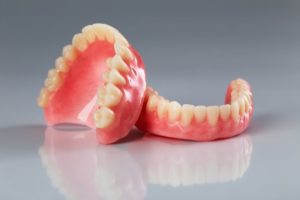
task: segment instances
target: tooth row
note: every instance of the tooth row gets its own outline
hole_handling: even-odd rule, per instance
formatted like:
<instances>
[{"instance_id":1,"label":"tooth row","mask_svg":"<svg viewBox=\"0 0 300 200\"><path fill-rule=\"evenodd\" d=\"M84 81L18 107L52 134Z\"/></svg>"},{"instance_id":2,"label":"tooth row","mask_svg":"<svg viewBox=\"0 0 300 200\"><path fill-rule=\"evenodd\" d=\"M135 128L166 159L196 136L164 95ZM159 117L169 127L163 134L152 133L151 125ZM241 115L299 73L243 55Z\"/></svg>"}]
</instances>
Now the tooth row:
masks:
<instances>
[{"instance_id":1,"label":"tooth row","mask_svg":"<svg viewBox=\"0 0 300 200\"><path fill-rule=\"evenodd\" d=\"M202 105L196 106L188 104L181 105L175 101L170 102L152 91L148 92L149 97L147 101L146 108L147 112L156 112L159 119L167 118L171 123L179 120L182 125L186 126L190 125L193 121L197 123L201 123L206 121L212 126L216 126L219 120L222 121L226 121L232 119L237 122L245 113L249 112L251 108L250 100L251 91L249 96L245 95L240 96L229 104L218 106L204 106Z\"/></svg>"},{"instance_id":2,"label":"tooth row","mask_svg":"<svg viewBox=\"0 0 300 200\"><path fill-rule=\"evenodd\" d=\"M119 58L121 56L127 60L128 58L132 59L132 55L128 48L129 44L123 35L116 29L108 25L104 24L95 24L86 26L82 29L82 33L75 34L72 40L72 44L65 46L62 51L62 56L56 59L55 64L55 68L50 70L48 74L48 77L45 81L44 87L41 92L37 100L39 106L44 107L47 105L49 93L57 90L62 82L62 76L58 75L65 73L69 71L69 62L74 61L77 55L77 52L82 52L87 48L89 44L97 40L105 40L111 43L114 43L115 50L120 56L113 59L112 62L112 66L116 66L116 70L117 69L122 72L128 72L129 68L123 60ZM109 77L111 81L116 81L117 84L124 84L124 78L119 76L119 73L115 71L112 71Z\"/></svg>"}]
</instances>

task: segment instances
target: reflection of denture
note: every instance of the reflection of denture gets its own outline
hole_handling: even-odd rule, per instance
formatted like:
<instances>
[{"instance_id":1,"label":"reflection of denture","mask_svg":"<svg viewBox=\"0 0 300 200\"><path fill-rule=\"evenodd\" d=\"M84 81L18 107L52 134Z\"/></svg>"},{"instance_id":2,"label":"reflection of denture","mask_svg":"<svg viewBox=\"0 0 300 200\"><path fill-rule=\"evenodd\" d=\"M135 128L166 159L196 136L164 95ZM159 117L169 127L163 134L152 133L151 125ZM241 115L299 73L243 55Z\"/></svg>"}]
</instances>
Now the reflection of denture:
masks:
<instances>
[{"instance_id":1,"label":"reflection of denture","mask_svg":"<svg viewBox=\"0 0 300 200\"><path fill-rule=\"evenodd\" d=\"M252 93L249 84L245 81L241 79L232 81L227 90L225 101L225 105L217 106L195 106L186 104L182 105L175 101L169 101L162 97L155 91L150 88L147 88L145 101L142 113L137 124L137 127L142 130L158 135L175 138L203 141L229 137L239 134L247 128L251 119L253 112L253 102Z\"/></svg>"},{"instance_id":2,"label":"reflection of denture","mask_svg":"<svg viewBox=\"0 0 300 200\"><path fill-rule=\"evenodd\" d=\"M145 86L145 78L144 65L139 55L132 47L121 33L114 28L110 26L102 24L95 24L84 27L81 33L77 34L73 37L72 44L68 45L63 48L63 56L58 58L55 63L55 69L51 69L45 82L45 86L41 91L38 101L39 106L44 108L46 120L48 124L67 123L77 123L99 128L99 132L98 136L100 141L106 143L111 143L125 136L135 123L140 113L144 96Z\"/></svg>"},{"instance_id":3,"label":"reflection of denture","mask_svg":"<svg viewBox=\"0 0 300 200\"><path fill-rule=\"evenodd\" d=\"M242 177L249 167L252 150L252 143L250 138L246 135L242 135L228 140L222 140L211 143L204 143L200 144L194 143L183 143L171 141L163 138L153 138L146 137L140 141L131 145L130 152L142 167L145 178L147 180L152 184L176 186L185 186L199 184L223 182L234 181Z\"/></svg>"},{"instance_id":4,"label":"reflection of denture","mask_svg":"<svg viewBox=\"0 0 300 200\"><path fill-rule=\"evenodd\" d=\"M98 145L96 139L96 135L94 130L83 130L74 132L59 130L49 127L45 133L45 140L43 146L38 150L47 173L53 184L64 196L70 199L87 199L91 200L96 199L144 199L146 196L148 183L161 185L180 186L232 181L239 179L244 175L250 165L252 149L252 144L251 139L247 135L243 135L227 140L221 140L211 143L195 143L178 141L161 138L147 136L139 141L127 144L128 150L124 150L115 146Z\"/></svg>"}]
</instances>

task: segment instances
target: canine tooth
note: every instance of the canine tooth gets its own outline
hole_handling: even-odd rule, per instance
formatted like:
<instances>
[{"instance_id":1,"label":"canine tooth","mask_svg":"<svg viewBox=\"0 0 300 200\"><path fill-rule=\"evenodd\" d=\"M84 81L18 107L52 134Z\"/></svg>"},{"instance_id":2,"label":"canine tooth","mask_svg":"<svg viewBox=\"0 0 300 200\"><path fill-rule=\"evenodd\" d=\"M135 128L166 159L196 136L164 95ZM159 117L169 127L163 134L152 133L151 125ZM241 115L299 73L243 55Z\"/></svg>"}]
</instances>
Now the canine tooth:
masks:
<instances>
[{"instance_id":1,"label":"canine tooth","mask_svg":"<svg viewBox=\"0 0 300 200\"><path fill-rule=\"evenodd\" d=\"M236 101L232 103L231 106L231 111L232 117L234 121L238 121L239 119L239 106L238 101L237 103Z\"/></svg>"},{"instance_id":2,"label":"canine tooth","mask_svg":"<svg viewBox=\"0 0 300 200\"><path fill-rule=\"evenodd\" d=\"M219 116L219 107L217 106L208 106L207 109L207 117L208 121L211 126L215 126L217 124Z\"/></svg>"},{"instance_id":3,"label":"canine tooth","mask_svg":"<svg viewBox=\"0 0 300 200\"><path fill-rule=\"evenodd\" d=\"M82 32L87 41L90 43L94 42L96 38L96 36L92 25L89 25L85 26L82 30Z\"/></svg>"},{"instance_id":4,"label":"canine tooth","mask_svg":"<svg viewBox=\"0 0 300 200\"><path fill-rule=\"evenodd\" d=\"M43 107L45 107L48 102L49 95L49 91L45 88L44 88L42 89L41 89L39 97L37 99L38 106Z\"/></svg>"},{"instance_id":5,"label":"canine tooth","mask_svg":"<svg viewBox=\"0 0 300 200\"><path fill-rule=\"evenodd\" d=\"M125 62L123 60L120 55L115 55L112 59L111 67L114 68L118 69L120 71L125 72L129 72L129 68Z\"/></svg>"},{"instance_id":6,"label":"canine tooth","mask_svg":"<svg viewBox=\"0 0 300 200\"><path fill-rule=\"evenodd\" d=\"M200 123L204 121L205 120L207 108L204 106L196 106L195 111L195 118L198 123Z\"/></svg>"},{"instance_id":7,"label":"canine tooth","mask_svg":"<svg viewBox=\"0 0 300 200\"><path fill-rule=\"evenodd\" d=\"M160 99L158 103L157 112L159 119L162 119L165 115L167 113L168 103L165 99Z\"/></svg>"},{"instance_id":8,"label":"canine tooth","mask_svg":"<svg viewBox=\"0 0 300 200\"><path fill-rule=\"evenodd\" d=\"M243 99L242 97L238 99L239 108L239 112L240 116L243 116L245 111L245 107L244 98Z\"/></svg>"},{"instance_id":9,"label":"canine tooth","mask_svg":"<svg viewBox=\"0 0 300 200\"><path fill-rule=\"evenodd\" d=\"M178 102L174 101L173 101L169 103L168 108L168 117L170 122L172 122L176 121L179 117L181 113L181 106Z\"/></svg>"},{"instance_id":10,"label":"canine tooth","mask_svg":"<svg viewBox=\"0 0 300 200\"><path fill-rule=\"evenodd\" d=\"M151 95L148 100L147 103L146 107L147 111L151 112L154 111L158 103L159 99L160 98L156 95Z\"/></svg>"},{"instance_id":11,"label":"canine tooth","mask_svg":"<svg viewBox=\"0 0 300 200\"><path fill-rule=\"evenodd\" d=\"M72 41L73 46L74 46L80 51L84 51L86 49L87 45L87 41L83 35L83 34L78 33L80 34L75 34Z\"/></svg>"},{"instance_id":12,"label":"canine tooth","mask_svg":"<svg viewBox=\"0 0 300 200\"><path fill-rule=\"evenodd\" d=\"M231 106L228 104L224 105L221 105L220 108L220 116L223 121L225 121L229 118L231 110Z\"/></svg>"},{"instance_id":13,"label":"canine tooth","mask_svg":"<svg viewBox=\"0 0 300 200\"><path fill-rule=\"evenodd\" d=\"M133 56L131 52L126 46L119 43L115 43L114 49L115 47L116 54L120 55L123 59L128 60L132 60L133 58Z\"/></svg>"},{"instance_id":14,"label":"canine tooth","mask_svg":"<svg viewBox=\"0 0 300 200\"><path fill-rule=\"evenodd\" d=\"M68 67L67 63L66 63L64 58L62 57L58 57L55 62L56 69L62 72L67 72L69 68Z\"/></svg>"},{"instance_id":15,"label":"canine tooth","mask_svg":"<svg viewBox=\"0 0 300 200\"><path fill-rule=\"evenodd\" d=\"M74 60L76 56L74 47L72 45L68 45L64 47L63 50L63 57L67 59L68 60L72 61Z\"/></svg>"},{"instance_id":16,"label":"canine tooth","mask_svg":"<svg viewBox=\"0 0 300 200\"><path fill-rule=\"evenodd\" d=\"M101 128L105 128L112 124L112 123L114 120L115 116L114 112L110 109L106 107L101 107L101 108L96 111L95 111L94 115L94 119L95 121L96 127Z\"/></svg>"},{"instance_id":17,"label":"canine tooth","mask_svg":"<svg viewBox=\"0 0 300 200\"><path fill-rule=\"evenodd\" d=\"M195 107L195 106L188 104L184 104L182 107L181 121L184 126L186 126L190 124L193 118Z\"/></svg>"},{"instance_id":18,"label":"canine tooth","mask_svg":"<svg viewBox=\"0 0 300 200\"><path fill-rule=\"evenodd\" d=\"M108 82L113 83L117 85L122 85L126 84L126 81L124 77L115 69L111 69L108 76Z\"/></svg>"}]
</instances>

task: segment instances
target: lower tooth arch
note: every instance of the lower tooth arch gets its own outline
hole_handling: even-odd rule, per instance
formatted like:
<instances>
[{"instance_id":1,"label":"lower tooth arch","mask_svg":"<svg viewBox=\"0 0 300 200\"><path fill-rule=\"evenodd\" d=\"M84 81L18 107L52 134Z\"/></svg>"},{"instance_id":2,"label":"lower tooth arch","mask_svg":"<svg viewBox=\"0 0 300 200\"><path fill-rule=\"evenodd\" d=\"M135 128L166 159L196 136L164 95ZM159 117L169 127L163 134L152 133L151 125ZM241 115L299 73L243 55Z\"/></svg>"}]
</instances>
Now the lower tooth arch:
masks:
<instances>
[{"instance_id":1,"label":"lower tooth arch","mask_svg":"<svg viewBox=\"0 0 300 200\"><path fill-rule=\"evenodd\" d=\"M169 104L164 105L159 101L153 101L153 99L164 99L155 91L149 87L147 89L146 96L142 112L136 125L140 129L145 132L167 137L174 138L198 141L207 141L231 137L240 134L249 126L253 113L253 101L251 89L249 83L242 79L238 79L231 82L227 89L225 101L225 105L215 106L200 106L186 105L180 106L180 116L173 117L172 113L174 113L174 108L170 111L168 110L166 114L162 116L161 111L164 106L172 108L170 101L165 101ZM194 113L190 112L194 109Z\"/></svg>"}]
</instances>

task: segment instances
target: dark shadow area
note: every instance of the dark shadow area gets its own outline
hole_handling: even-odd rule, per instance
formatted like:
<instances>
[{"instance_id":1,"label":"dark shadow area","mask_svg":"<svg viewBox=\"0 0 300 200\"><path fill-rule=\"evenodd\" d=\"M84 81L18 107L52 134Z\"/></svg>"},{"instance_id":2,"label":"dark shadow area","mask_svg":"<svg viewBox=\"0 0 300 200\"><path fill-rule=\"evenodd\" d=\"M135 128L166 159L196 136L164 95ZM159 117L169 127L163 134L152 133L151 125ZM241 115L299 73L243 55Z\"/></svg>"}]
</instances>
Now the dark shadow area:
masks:
<instances>
[{"instance_id":1,"label":"dark shadow area","mask_svg":"<svg viewBox=\"0 0 300 200\"><path fill-rule=\"evenodd\" d=\"M24 125L20 126L16 126L1 128L0 131L0 156L4 156L15 157L20 156L25 154L29 154L33 152L36 153L38 148L43 144L44 136L44 132L46 128L44 125Z\"/></svg>"},{"instance_id":2,"label":"dark shadow area","mask_svg":"<svg viewBox=\"0 0 300 200\"><path fill-rule=\"evenodd\" d=\"M114 144L119 144L133 142L137 140L138 140L142 139L145 134L145 133L138 129L137 128L133 128L125 138L123 138L116 143Z\"/></svg>"}]
</instances>

